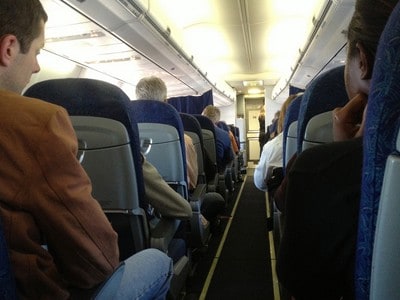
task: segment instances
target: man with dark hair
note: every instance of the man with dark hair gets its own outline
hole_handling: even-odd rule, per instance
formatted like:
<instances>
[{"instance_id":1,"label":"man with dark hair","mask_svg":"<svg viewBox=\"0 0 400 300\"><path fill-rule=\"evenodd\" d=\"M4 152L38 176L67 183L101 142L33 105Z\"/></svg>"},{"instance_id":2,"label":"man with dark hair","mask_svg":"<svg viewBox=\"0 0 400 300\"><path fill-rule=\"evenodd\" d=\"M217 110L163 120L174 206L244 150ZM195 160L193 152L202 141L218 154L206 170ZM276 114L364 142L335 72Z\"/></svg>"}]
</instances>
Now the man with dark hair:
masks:
<instances>
[{"instance_id":1,"label":"man with dark hair","mask_svg":"<svg viewBox=\"0 0 400 300\"><path fill-rule=\"evenodd\" d=\"M98 293L100 299L106 292L117 298L164 298L168 290L171 273L171 259L159 250L151 249L142 251L123 262L118 269L118 275L106 280L119 265L119 255L117 236L96 200L92 197L90 180L77 159L77 140L67 112L61 107L35 99L24 97L20 94L29 81L32 74L41 71L36 57L44 45L44 27L47 16L39 0L1 0L0 5L0 117L1 121L0 138L0 215L8 245L12 268L17 284L17 292L20 299L63 299L91 297L99 285L106 283Z\"/></svg>"}]
</instances>

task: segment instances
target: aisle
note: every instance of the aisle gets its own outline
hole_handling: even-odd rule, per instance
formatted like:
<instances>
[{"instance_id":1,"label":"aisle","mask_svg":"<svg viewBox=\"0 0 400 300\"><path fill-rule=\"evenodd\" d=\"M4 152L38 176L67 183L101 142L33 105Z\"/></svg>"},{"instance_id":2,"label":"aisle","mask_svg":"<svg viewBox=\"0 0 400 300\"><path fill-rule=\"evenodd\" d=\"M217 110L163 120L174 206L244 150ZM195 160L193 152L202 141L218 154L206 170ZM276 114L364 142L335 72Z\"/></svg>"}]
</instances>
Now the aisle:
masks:
<instances>
[{"instance_id":1,"label":"aisle","mask_svg":"<svg viewBox=\"0 0 400 300\"><path fill-rule=\"evenodd\" d=\"M241 196L237 203L233 218L222 249L220 256L215 258L217 262L209 286L205 288L207 292L202 294L207 299L274 299L271 269L271 264L270 251L267 227L265 193L256 189L253 183L253 176L248 174L242 190Z\"/></svg>"}]
</instances>

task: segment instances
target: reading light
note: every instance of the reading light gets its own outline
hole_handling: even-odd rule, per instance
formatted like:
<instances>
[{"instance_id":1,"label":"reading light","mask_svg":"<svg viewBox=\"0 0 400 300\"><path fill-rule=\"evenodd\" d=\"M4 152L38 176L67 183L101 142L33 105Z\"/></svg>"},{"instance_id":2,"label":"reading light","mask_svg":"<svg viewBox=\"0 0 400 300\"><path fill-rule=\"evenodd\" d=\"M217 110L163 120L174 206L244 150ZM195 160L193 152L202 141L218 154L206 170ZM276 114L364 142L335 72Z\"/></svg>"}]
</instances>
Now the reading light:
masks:
<instances>
[{"instance_id":1,"label":"reading light","mask_svg":"<svg viewBox=\"0 0 400 300\"><path fill-rule=\"evenodd\" d=\"M253 80L251 81L243 81L243 86L247 87L262 86L263 86L263 80Z\"/></svg>"}]
</instances>

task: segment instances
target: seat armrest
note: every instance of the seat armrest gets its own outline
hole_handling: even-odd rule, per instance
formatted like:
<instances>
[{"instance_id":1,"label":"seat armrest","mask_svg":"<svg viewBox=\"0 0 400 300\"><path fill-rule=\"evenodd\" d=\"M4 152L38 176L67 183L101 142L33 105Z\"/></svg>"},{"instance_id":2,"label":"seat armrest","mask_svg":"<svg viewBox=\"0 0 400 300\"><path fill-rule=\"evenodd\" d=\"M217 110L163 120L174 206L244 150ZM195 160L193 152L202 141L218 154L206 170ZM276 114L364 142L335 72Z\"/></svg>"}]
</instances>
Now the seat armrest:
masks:
<instances>
[{"instance_id":1,"label":"seat armrest","mask_svg":"<svg viewBox=\"0 0 400 300\"><path fill-rule=\"evenodd\" d=\"M217 189L219 178L219 173L215 173L214 178L213 178L207 183L208 189L207 187L208 192L215 192Z\"/></svg>"},{"instance_id":2,"label":"seat armrest","mask_svg":"<svg viewBox=\"0 0 400 300\"><path fill-rule=\"evenodd\" d=\"M151 248L155 248L167 253L168 247L176 232L180 224L180 220L163 218L157 224L151 231L151 239L150 244Z\"/></svg>"},{"instance_id":3,"label":"seat armrest","mask_svg":"<svg viewBox=\"0 0 400 300\"><path fill-rule=\"evenodd\" d=\"M191 194L190 195L189 200L190 198L190 202L194 202L201 201L204 199L204 195L206 194L207 190L207 185L205 184L198 184Z\"/></svg>"}]
</instances>

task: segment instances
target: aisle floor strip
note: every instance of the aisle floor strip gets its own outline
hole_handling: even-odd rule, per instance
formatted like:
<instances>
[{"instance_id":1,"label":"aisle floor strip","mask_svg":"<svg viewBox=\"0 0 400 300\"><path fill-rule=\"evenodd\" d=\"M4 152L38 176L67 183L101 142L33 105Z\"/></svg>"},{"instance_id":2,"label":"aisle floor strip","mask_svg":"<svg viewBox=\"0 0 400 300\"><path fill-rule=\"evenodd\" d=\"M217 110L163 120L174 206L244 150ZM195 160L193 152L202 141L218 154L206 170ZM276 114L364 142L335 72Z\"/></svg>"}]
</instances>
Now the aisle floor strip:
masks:
<instances>
[{"instance_id":1,"label":"aisle floor strip","mask_svg":"<svg viewBox=\"0 0 400 300\"><path fill-rule=\"evenodd\" d=\"M273 231L268 231L268 235L270 248L271 266L273 290L274 296L274 300L280 300L280 292L279 283L276 272L276 257L274 241ZM269 197L267 192L264 194L266 195L265 200L266 198L266 212L267 218L274 218L271 215L270 207L269 202Z\"/></svg>"},{"instance_id":2,"label":"aisle floor strip","mask_svg":"<svg viewBox=\"0 0 400 300\"><path fill-rule=\"evenodd\" d=\"M243 189L245 185L246 184L242 184L239 192L236 199L235 204L233 208L231 213L231 217L228 221L226 226L218 248L212 264L206 279L201 293L199 299L202 300L206 298L207 292L213 276L216 267L221 253L227 236L233 219L239 202L242 194ZM246 182L247 176L246 174L242 182Z\"/></svg>"}]
</instances>

